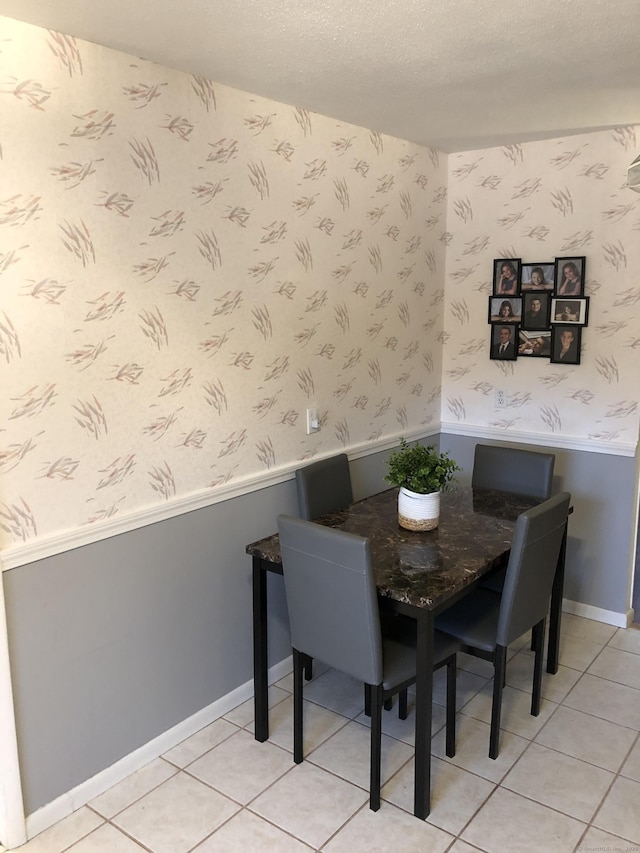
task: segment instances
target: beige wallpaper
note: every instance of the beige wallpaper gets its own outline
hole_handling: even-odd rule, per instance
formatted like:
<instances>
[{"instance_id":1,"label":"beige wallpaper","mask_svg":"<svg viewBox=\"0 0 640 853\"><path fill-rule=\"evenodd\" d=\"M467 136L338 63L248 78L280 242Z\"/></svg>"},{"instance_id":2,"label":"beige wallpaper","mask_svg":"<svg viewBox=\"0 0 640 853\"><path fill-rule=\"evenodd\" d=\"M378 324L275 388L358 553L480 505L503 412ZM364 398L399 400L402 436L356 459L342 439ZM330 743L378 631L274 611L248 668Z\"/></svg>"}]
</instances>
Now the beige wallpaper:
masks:
<instances>
[{"instance_id":1,"label":"beige wallpaper","mask_svg":"<svg viewBox=\"0 0 640 853\"><path fill-rule=\"evenodd\" d=\"M88 525L285 466L320 453L341 450L439 422L446 217L446 156L408 143L230 89L56 33L3 19L0 53L0 549ZM317 405L323 427L318 435L306 436L305 409Z\"/></svg>"},{"instance_id":2,"label":"beige wallpaper","mask_svg":"<svg viewBox=\"0 0 640 853\"><path fill-rule=\"evenodd\" d=\"M480 425L511 433L530 432L561 440L597 441L599 447L626 445L632 453L638 437L640 384L640 196L626 188L626 172L640 145L640 126L600 132L449 156L444 374L443 419L462 428ZM586 256L586 295L590 297L588 327L583 330L580 365L553 364L547 359L526 357L511 361L489 360L488 298L492 288L493 258L521 257L524 263L553 262L555 257ZM495 388L505 389L509 397L506 409L495 409Z\"/></svg>"}]
</instances>

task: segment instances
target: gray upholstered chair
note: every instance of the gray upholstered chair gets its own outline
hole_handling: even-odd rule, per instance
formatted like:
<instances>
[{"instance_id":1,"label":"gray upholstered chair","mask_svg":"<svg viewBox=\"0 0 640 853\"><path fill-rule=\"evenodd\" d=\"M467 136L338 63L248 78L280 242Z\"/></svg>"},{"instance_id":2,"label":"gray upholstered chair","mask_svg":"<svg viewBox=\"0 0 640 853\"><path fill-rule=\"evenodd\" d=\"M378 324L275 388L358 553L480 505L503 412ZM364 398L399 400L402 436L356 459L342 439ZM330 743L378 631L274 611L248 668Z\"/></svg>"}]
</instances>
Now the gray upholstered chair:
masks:
<instances>
[{"instance_id":1,"label":"gray upholstered chair","mask_svg":"<svg viewBox=\"0 0 640 853\"><path fill-rule=\"evenodd\" d=\"M327 513L343 510L353 502L353 496L349 464L347 455L343 453L328 458L316 461L296 470L296 481L298 500L298 509L300 517L307 520L313 520ZM308 681L313 677L313 661L308 655L305 661L305 675Z\"/></svg>"},{"instance_id":2,"label":"gray upholstered chair","mask_svg":"<svg viewBox=\"0 0 640 853\"><path fill-rule=\"evenodd\" d=\"M549 453L481 444L477 444L475 448L472 487L480 489L490 489L539 498L545 500L551 497L555 455Z\"/></svg>"},{"instance_id":3,"label":"gray upholstered chair","mask_svg":"<svg viewBox=\"0 0 640 853\"><path fill-rule=\"evenodd\" d=\"M531 714L536 717L539 713L541 692L545 622L550 600L554 576L569 512L570 494L563 492L519 515L515 526L502 596L483 588L474 590L436 618L436 627L460 642L463 650L492 661L494 665L494 677L489 756L494 759L498 756L502 695L508 645L529 629L533 629L535 651Z\"/></svg>"},{"instance_id":4,"label":"gray upholstered chair","mask_svg":"<svg viewBox=\"0 0 640 853\"><path fill-rule=\"evenodd\" d=\"M481 444L477 444L475 448L472 482L472 488L502 491L546 500L551 497L555 455L549 453ZM484 582L483 586L501 594L503 588L505 573L501 571L493 575Z\"/></svg>"},{"instance_id":5,"label":"gray upholstered chair","mask_svg":"<svg viewBox=\"0 0 640 853\"><path fill-rule=\"evenodd\" d=\"M363 682L370 693L371 719L370 808L375 811L380 807L380 766L382 727L382 707L386 698L406 690L416 679L415 631L403 630L404 620L394 622L393 636L386 636L382 631L368 539L301 519L280 515L278 524L285 588L289 614L294 666L294 762L301 763L303 759L303 678L304 656L309 655ZM435 667L447 665L447 754L453 755L455 748L455 689L457 641L437 635L434 651Z\"/></svg>"},{"instance_id":6,"label":"gray upholstered chair","mask_svg":"<svg viewBox=\"0 0 640 853\"><path fill-rule=\"evenodd\" d=\"M352 486L348 458L346 454L338 454L330 458L319 460L296 470L296 480L298 499L298 506L300 517L307 520L313 520L327 513L338 511L347 507L353 502Z\"/></svg>"}]
</instances>

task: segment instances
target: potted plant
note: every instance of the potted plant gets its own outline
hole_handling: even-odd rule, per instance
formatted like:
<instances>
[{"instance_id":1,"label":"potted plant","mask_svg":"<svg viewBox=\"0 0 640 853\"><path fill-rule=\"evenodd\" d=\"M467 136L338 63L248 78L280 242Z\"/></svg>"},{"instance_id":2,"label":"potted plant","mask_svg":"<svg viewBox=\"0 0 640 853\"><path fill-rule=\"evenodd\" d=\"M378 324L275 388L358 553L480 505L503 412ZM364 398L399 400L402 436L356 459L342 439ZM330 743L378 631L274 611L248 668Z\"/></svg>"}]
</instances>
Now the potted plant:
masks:
<instances>
[{"instance_id":1,"label":"potted plant","mask_svg":"<svg viewBox=\"0 0 640 853\"><path fill-rule=\"evenodd\" d=\"M391 485L399 487L398 504L398 517L400 526L412 530L431 530L436 528L439 520L440 492L444 490L453 482L455 472L461 469L450 457L448 453L441 453L432 445L427 446L417 443L410 446L403 437L399 449L391 453L388 459L388 472L384 479Z\"/></svg>"}]
</instances>

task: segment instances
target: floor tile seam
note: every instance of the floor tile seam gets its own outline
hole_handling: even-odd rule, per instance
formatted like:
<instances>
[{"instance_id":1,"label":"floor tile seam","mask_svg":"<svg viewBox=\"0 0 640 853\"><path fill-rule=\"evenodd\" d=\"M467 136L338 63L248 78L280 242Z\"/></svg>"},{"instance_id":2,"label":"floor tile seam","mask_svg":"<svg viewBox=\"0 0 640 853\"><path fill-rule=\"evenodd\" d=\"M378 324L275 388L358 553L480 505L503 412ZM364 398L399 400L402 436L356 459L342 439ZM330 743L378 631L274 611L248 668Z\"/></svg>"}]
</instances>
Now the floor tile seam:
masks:
<instances>
[{"instance_id":1,"label":"floor tile seam","mask_svg":"<svg viewBox=\"0 0 640 853\"><path fill-rule=\"evenodd\" d=\"M556 753L580 762L588 766L616 775L625 775L620 772L626 758L622 758L622 762L616 770L597 764L593 761L577 756L573 753L565 752L559 747L552 746L534 739L533 743L537 746L542 747ZM624 777L628 779L632 777Z\"/></svg>"},{"instance_id":2,"label":"floor tile seam","mask_svg":"<svg viewBox=\"0 0 640 853\"><path fill-rule=\"evenodd\" d=\"M204 785L208 788L226 799L240 808L242 808L260 796L274 784L280 780L298 765L292 764L269 782L265 787L252 797L246 803L238 800L228 793L219 788L213 783L196 775L187 768L180 771L184 775ZM277 744L272 743L272 745L290 756L293 754Z\"/></svg>"},{"instance_id":3,"label":"floor tile seam","mask_svg":"<svg viewBox=\"0 0 640 853\"><path fill-rule=\"evenodd\" d=\"M581 824L587 829L591 825L588 821L578 818L548 804L540 801L531 796L511 789L502 784L502 781L498 787L502 790L507 791L515 796L549 810L563 817Z\"/></svg>"},{"instance_id":4,"label":"floor tile seam","mask_svg":"<svg viewBox=\"0 0 640 853\"><path fill-rule=\"evenodd\" d=\"M304 844L308 847L310 851L315 849L288 830L263 815L259 814L244 804L242 807L228 818L204 839L200 840L192 852L197 850L198 846L213 836L221 829L239 816L243 811L268 824L297 842Z\"/></svg>"},{"instance_id":5,"label":"floor tile seam","mask_svg":"<svg viewBox=\"0 0 640 853\"><path fill-rule=\"evenodd\" d=\"M445 755L439 755L432 752L430 757L446 762L455 768L471 775L476 778L499 787L506 775L510 772L512 765L497 779L482 775L480 772L455 763L455 759L457 755L457 750L456 755L452 758ZM488 737L487 739L487 755L488 753ZM524 750L528 749L529 743L528 743Z\"/></svg>"},{"instance_id":6,"label":"floor tile seam","mask_svg":"<svg viewBox=\"0 0 640 853\"><path fill-rule=\"evenodd\" d=\"M468 702L459 709L458 713L464 714L464 716L471 719L475 719L488 725L490 723L480 717L475 717L464 710L470 702ZM513 734L528 740L532 740L532 738L518 731L506 728L503 721L501 721L501 731L508 731ZM542 697L543 702L551 704L555 706L551 712L550 717L556 712L557 708L561 706L562 703ZM533 693L508 685L510 689L515 690L526 696L531 697ZM504 713L504 698L503 700L502 708ZM547 721L542 724L541 729L543 728ZM542 709L542 703L541 705L541 711ZM533 716L530 713L529 716Z\"/></svg>"},{"instance_id":7,"label":"floor tile seam","mask_svg":"<svg viewBox=\"0 0 640 853\"><path fill-rule=\"evenodd\" d=\"M625 757L622 763L618 772L621 777L633 781L640 783L640 778L636 778L629 776L625 775L624 771L624 767L631 754L636 747L637 746L640 750L640 732L636 732L636 738L632 744Z\"/></svg>"},{"instance_id":8,"label":"floor tile seam","mask_svg":"<svg viewBox=\"0 0 640 853\"><path fill-rule=\"evenodd\" d=\"M413 750L415 750L415 740L412 742L405 740L404 738L388 732L383 729L382 732L383 737L385 737L397 743L403 744ZM441 725L436 728L432 728L432 739L446 726L446 719ZM356 723L370 730L370 725L368 725L356 718L350 722ZM410 719L411 714L410 713L407 719ZM412 730L415 732L415 725Z\"/></svg>"},{"instance_id":9,"label":"floor tile seam","mask_svg":"<svg viewBox=\"0 0 640 853\"><path fill-rule=\"evenodd\" d=\"M236 731L232 732L191 760L186 765L181 765L174 763L171 759L166 757L169 751L177 748L180 744L158 757L163 760L172 767L182 770L209 754L211 751L227 741L242 731L248 731L246 727L239 726L234 723L230 723L236 727ZM208 727L206 726L190 737L193 737ZM188 738L181 742L182 744L190 739ZM225 722L230 722L232 721L225 720ZM253 735L253 733L249 732L248 733Z\"/></svg>"},{"instance_id":10,"label":"floor tile seam","mask_svg":"<svg viewBox=\"0 0 640 853\"><path fill-rule=\"evenodd\" d=\"M598 652L594 658L585 666L573 665L572 664L560 661L559 666L582 674L586 672L600 652ZM522 653L533 660L534 656L534 653L528 649L524 649ZM543 674L552 675L556 673L548 673L546 669L546 658L543 662L544 667ZM562 651L560 651L560 657L562 657ZM508 673L508 666L507 671Z\"/></svg>"},{"instance_id":11,"label":"floor tile seam","mask_svg":"<svg viewBox=\"0 0 640 853\"><path fill-rule=\"evenodd\" d=\"M331 834L328 838L324 840L320 847L316 848L319 851L321 851L336 838L338 834L344 830L346 826L350 823L363 811L369 808L369 800L368 800L345 820L341 826Z\"/></svg>"},{"instance_id":12,"label":"floor tile seam","mask_svg":"<svg viewBox=\"0 0 640 853\"><path fill-rule=\"evenodd\" d=\"M620 778L627 778L625 777L621 777L618 772L614 777L604 793L597 808L596 809L589 823L589 828L593 827L595 829L611 834L609 830L597 824L596 821L601 811L603 806L612 790L616 782Z\"/></svg>"},{"instance_id":13,"label":"floor tile seam","mask_svg":"<svg viewBox=\"0 0 640 853\"><path fill-rule=\"evenodd\" d=\"M576 816L559 808L537 799L534 795L528 794L509 786L506 776L501 783L501 787L510 792L549 808L554 811L590 826L597 812L602 805L602 801L593 807L592 813L589 819ZM608 773L613 777L607 787L607 793L618 775L611 771L607 771L602 768L597 768L603 770Z\"/></svg>"},{"instance_id":14,"label":"floor tile seam","mask_svg":"<svg viewBox=\"0 0 640 853\"><path fill-rule=\"evenodd\" d=\"M627 649L617 648L617 647L606 644L596 656L589 666L589 669L595 663L598 658L602 654L607 650L611 650L620 652L631 655L640 659L640 653Z\"/></svg>"},{"instance_id":15,"label":"floor tile seam","mask_svg":"<svg viewBox=\"0 0 640 853\"><path fill-rule=\"evenodd\" d=\"M361 785L356 782L341 775L336 771L313 761L312 756L308 756L303 759L317 769L328 773L335 778L347 783L366 793L368 798L370 795L370 790L368 786ZM412 755L408 756L396 770L384 782L381 775L381 783L380 785L381 791L388 782L411 762L415 756L415 750L412 748Z\"/></svg>"},{"instance_id":16,"label":"floor tile seam","mask_svg":"<svg viewBox=\"0 0 640 853\"><path fill-rule=\"evenodd\" d=\"M97 806L93 805L91 801L85 805L104 820L108 822L129 808L137 803L146 796L156 790L171 779L180 773L183 769L164 758L162 755L152 761L160 760L174 771L170 776L160 781L118 810L110 815L105 815L98 810ZM135 771L122 780L94 799L98 799L103 796L115 787L132 778L139 771ZM150 765L146 764L141 770Z\"/></svg>"},{"instance_id":17,"label":"floor tile seam","mask_svg":"<svg viewBox=\"0 0 640 853\"><path fill-rule=\"evenodd\" d=\"M485 781L489 781L493 784L493 788L486 796L480 805L475 810L463 826L459 830L456 836L456 839L468 844L462 837L463 832L468 828L471 823L494 795L497 790L501 787L500 783L485 779ZM483 776L478 778L484 778Z\"/></svg>"},{"instance_id":18,"label":"floor tile seam","mask_svg":"<svg viewBox=\"0 0 640 853\"><path fill-rule=\"evenodd\" d=\"M584 676L589 676L589 678L597 679L601 681L605 684L615 684L619 686L625 687L633 691L638 694L637 698L640 706L640 688L607 679L606 677L585 671L575 684L573 686L565 698L566 700L582 680Z\"/></svg>"},{"instance_id":19,"label":"floor tile seam","mask_svg":"<svg viewBox=\"0 0 640 853\"><path fill-rule=\"evenodd\" d=\"M640 742L640 731L587 713L589 712L577 711L595 719L603 721L635 733L635 737L623 758L617 770L612 770L608 767L604 767L586 759L574 755L570 753L565 753L562 749L543 743L537 741L537 737L547 726L557 710L555 710L551 716L543 725L537 734L533 741L538 745L583 762L588 765L619 775L632 779L632 781L640 781L629 777L624 776L623 767L636 744ZM569 710L579 710L572 708L567 706Z\"/></svg>"},{"instance_id":20,"label":"floor tile seam","mask_svg":"<svg viewBox=\"0 0 640 853\"><path fill-rule=\"evenodd\" d=\"M460 838L456 838L446 849L443 853L450 853L454 844L459 840L466 845L473 851L477 851L477 853L492 853L492 851L488 851Z\"/></svg>"},{"instance_id":21,"label":"floor tile seam","mask_svg":"<svg viewBox=\"0 0 640 853\"><path fill-rule=\"evenodd\" d=\"M563 706L571 710L578 711L594 718L594 719L620 726L635 732L640 732L640 728L636 728L600 715L584 710L583 708L577 707L568 704Z\"/></svg>"},{"instance_id":22,"label":"floor tile seam","mask_svg":"<svg viewBox=\"0 0 640 853\"><path fill-rule=\"evenodd\" d=\"M319 701L310 697L305 696L303 692L303 700L311 703L326 710L330 711L348 720L353 720L363 712L364 708L364 700L361 707L354 715L350 716L342 712L323 704Z\"/></svg>"},{"instance_id":23,"label":"floor tile seam","mask_svg":"<svg viewBox=\"0 0 640 853\"><path fill-rule=\"evenodd\" d=\"M610 830L602 828L590 823L585 833L590 829L593 829L606 834L625 843L628 846L624 848L619 848L620 853L636 853L636 851L640 851L640 842L631 840ZM595 850L610 851L612 853L619 850L618 848L610 847L606 848L600 847L598 848L591 848ZM581 849L579 844L575 849L579 852Z\"/></svg>"},{"instance_id":24,"label":"floor tile seam","mask_svg":"<svg viewBox=\"0 0 640 853\"><path fill-rule=\"evenodd\" d=\"M317 851L322 848L315 847L294 834L289 830L262 814L253 809L250 804L242 807L242 810L275 828L297 842L306 846L311 851ZM239 812L231 817L232 819L238 816ZM256 797L251 803L255 802Z\"/></svg>"},{"instance_id":25,"label":"floor tile seam","mask_svg":"<svg viewBox=\"0 0 640 853\"><path fill-rule=\"evenodd\" d=\"M71 841L68 845L60 849L59 853L67 853L74 845L87 838L94 832L109 822L110 821L87 805L80 807L71 814L73 814L82 809L86 808L98 817L102 822L87 832ZM34 836L27 839L27 844L40 836L45 834L51 827L48 828ZM9 848L7 853L12 853L13 850L19 850L22 848ZM0 845L0 851L4 851L6 849ZM57 826L60 822L52 825Z\"/></svg>"},{"instance_id":26,"label":"floor tile seam","mask_svg":"<svg viewBox=\"0 0 640 853\"><path fill-rule=\"evenodd\" d=\"M640 648L637 652L633 649L627 648L620 646L613 645L612 642L615 638L615 634L611 639L606 645L606 648L614 649L620 651L626 651L627 653L637 655L635 656L640 656ZM640 626L639 624L637 629L640 634Z\"/></svg>"},{"instance_id":27,"label":"floor tile seam","mask_svg":"<svg viewBox=\"0 0 640 853\"><path fill-rule=\"evenodd\" d=\"M165 757L161 755L157 757L175 771L165 779L163 779L155 785L142 793L137 797L126 805L119 809L111 815L105 815L100 812L96 806L91 804L91 802L87 803L86 807L103 819L109 823L110 822L119 815L120 815L132 806L134 806L150 794L151 794L171 779L174 779L187 768L180 767L167 759L163 758ZM133 776L135 776L135 772L139 772L140 771L136 771L120 781L122 782L118 782L112 787L115 787L123 782L125 782ZM194 778L199 778L191 774L187 774ZM106 793L112 789L108 788L104 793ZM190 764L194 764L193 760ZM195 762L199 759L194 759ZM101 794L97 796L104 796ZM243 731L240 728L239 731ZM235 731L234 734L238 734ZM201 779L197 781L202 781Z\"/></svg>"},{"instance_id":28,"label":"floor tile seam","mask_svg":"<svg viewBox=\"0 0 640 853\"><path fill-rule=\"evenodd\" d=\"M316 769L328 773L335 778L341 781L351 785L367 794L368 797L370 793L369 788L359 784L350 779L340 775L337 771L317 763L310 757L306 757L305 761ZM383 783L381 778L381 789L386 782Z\"/></svg>"},{"instance_id":29,"label":"floor tile seam","mask_svg":"<svg viewBox=\"0 0 640 853\"><path fill-rule=\"evenodd\" d=\"M600 678L605 681L611 684L616 684L625 687L627 687L638 692L640 700L640 685L637 686L624 681L620 681L613 678L609 678L605 675L597 674L588 670L584 673L593 677Z\"/></svg>"},{"instance_id":30,"label":"floor tile seam","mask_svg":"<svg viewBox=\"0 0 640 853\"><path fill-rule=\"evenodd\" d=\"M110 820L105 822L115 830L126 837L138 846L140 850L146 853L156 853L156 851L135 837L124 828L117 825Z\"/></svg>"},{"instance_id":31,"label":"floor tile seam","mask_svg":"<svg viewBox=\"0 0 640 853\"><path fill-rule=\"evenodd\" d=\"M312 748L310 752L305 755L304 750L304 728L303 731L303 760L305 760L318 749L329 741L335 735L342 731L352 722L357 722L356 718L348 718L343 715L325 708L338 716L343 717L344 721L337 729L329 734L327 734ZM290 750L286 749L293 757L293 746ZM321 708L325 706L317 706Z\"/></svg>"},{"instance_id":32,"label":"floor tile seam","mask_svg":"<svg viewBox=\"0 0 640 853\"><path fill-rule=\"evenodd\" d=\"M334 778L353 787L366 795L365 802L354 811L344 822L339 829L335 832L318 847L315 848L306 841L288 830L268 819L252 808L252 805L272 786L301 765L292 765L288 770L261 792L245 804L243 808L256 816L266 821L274 826L278 829L286 833L296 840L304 844L313 850L319 851L347 824L361 811L369 806L369 800L370 792L368 788L364 788L356 783L349 780L345 779L334 772L318 765L306 758L304 761L323 772L327 773Z\"/></svg>"},{"instance_id":33,"label":"floor tile seam","mask_svg":"<svg viewBox=\"0 0 640 853\"><path fill-rule=\"evenodd\" d=\"M467 822L463 828L459 832L457 838L462 842L469 845L474 848L485 851L485 853L495 853L495 851L485 848L478 848L476 844L472 844L468 840L464 838L463 833L467 830L474 819L476 818L480 811L485 808L491 799L495 797L497 792L501 789L501 783L495 783L492 791L487 796L483 802L474 813L474 814Z\"/></svg>"}]
</instances>

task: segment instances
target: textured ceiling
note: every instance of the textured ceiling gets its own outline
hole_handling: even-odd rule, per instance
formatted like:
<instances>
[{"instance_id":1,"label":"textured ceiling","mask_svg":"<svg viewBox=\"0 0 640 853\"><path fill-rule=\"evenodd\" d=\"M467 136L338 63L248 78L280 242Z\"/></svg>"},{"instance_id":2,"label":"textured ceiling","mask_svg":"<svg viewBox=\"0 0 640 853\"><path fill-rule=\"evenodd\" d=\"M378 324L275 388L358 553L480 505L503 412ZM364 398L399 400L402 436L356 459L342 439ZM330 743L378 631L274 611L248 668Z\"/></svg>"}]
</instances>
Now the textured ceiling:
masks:
<instances>
[{"instance_id":1,"label":"textured ceiling","mask_svg":"<svg viewBox=\"0 0 640 853\"><path fill-rule=\"evenodd\" d=\"M446 151L459 151L640 122L640 0L381 0L179 0L148 0L142 3L118 0L0 0L0 14L75 36L263 96Z\"/></svg>"}]
</instances>

